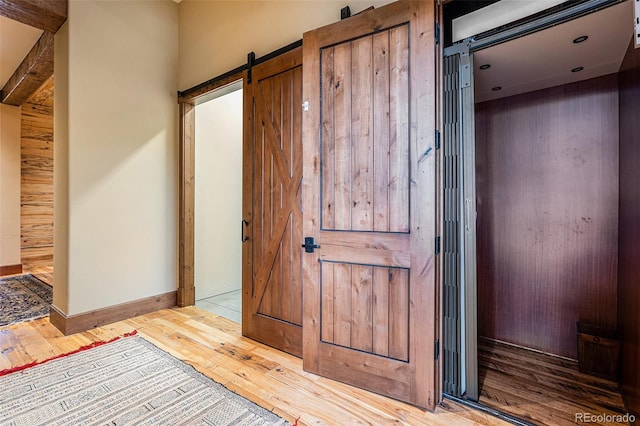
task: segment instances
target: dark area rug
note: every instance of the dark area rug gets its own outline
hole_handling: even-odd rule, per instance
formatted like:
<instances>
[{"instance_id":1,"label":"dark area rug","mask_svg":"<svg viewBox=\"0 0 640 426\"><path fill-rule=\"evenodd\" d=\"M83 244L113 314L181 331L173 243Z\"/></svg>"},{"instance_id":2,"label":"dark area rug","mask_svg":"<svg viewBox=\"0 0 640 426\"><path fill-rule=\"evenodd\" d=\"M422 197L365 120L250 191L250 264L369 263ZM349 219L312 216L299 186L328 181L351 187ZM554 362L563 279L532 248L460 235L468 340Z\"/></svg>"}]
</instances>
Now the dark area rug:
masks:
<instances>
[{"instance_id":1,"label":"dark area rug","mask_svg":"<svg viewBox=\"0 0 640 426\"><path fill-rule=\"evenodd\" d=\"M0 326L4 326L29 320L40 318L49 315L50 306L52 302L52 287L44 283L31 275L20 275L22 276L9 277L0 279Z\"/></svg>"}]
</instances>

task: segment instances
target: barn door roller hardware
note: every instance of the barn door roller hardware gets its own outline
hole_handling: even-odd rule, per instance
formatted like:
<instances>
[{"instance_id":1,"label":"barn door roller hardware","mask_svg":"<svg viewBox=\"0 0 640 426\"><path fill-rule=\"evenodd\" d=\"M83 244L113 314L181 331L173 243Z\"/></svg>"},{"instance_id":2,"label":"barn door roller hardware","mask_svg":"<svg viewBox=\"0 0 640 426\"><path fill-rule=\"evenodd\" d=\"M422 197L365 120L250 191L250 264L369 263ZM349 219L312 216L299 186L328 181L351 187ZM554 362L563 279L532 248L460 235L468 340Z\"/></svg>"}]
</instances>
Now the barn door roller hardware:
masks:
<instances>
[{"instance_id":1,"label":"barn door roller hardware","mask_svg":"<svg viewBox=\"0 0 640 426\"><path fill-rule=\"evenodd\" d=\"M247 82L249 85L252 81L252 67L254 66L256 58L255 56L255 52L251 51L253 52L248 53L247 58Z\"/></svg>"}]
</instances>

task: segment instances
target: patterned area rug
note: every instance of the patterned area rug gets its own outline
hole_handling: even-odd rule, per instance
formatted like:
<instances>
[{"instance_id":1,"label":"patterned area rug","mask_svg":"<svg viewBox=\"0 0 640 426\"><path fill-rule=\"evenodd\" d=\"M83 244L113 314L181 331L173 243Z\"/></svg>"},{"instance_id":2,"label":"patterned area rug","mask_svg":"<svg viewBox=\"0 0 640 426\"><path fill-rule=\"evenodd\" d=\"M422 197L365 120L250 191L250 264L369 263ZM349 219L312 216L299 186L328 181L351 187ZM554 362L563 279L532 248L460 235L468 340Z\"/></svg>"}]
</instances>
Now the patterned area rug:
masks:
<instances>
[{"instance_id":1,"label":"patterned area rug","mask_svg":"<svg viewBox=\"0 0 640 426\"><path fill-rule=\"evenodd\" d=\"M234 393L140 337L136 336L121 339L40 364L36 366L8 373L0 378L0 425L11 425L140 425L287 425L284 419Z\"/></svg>"},{"instance_id":2,"label":"patterned area rug","mask_svg":"<svg viewBox=\"0 0 640 426\"><path fill-rule=\"evenodd\" d=\"M0 326L12 324L43 317L49 315L50 305L52 302L52 288L31 275L23 275L21 276L11 277L0 279Z\"/></svg>"}]
</instances>

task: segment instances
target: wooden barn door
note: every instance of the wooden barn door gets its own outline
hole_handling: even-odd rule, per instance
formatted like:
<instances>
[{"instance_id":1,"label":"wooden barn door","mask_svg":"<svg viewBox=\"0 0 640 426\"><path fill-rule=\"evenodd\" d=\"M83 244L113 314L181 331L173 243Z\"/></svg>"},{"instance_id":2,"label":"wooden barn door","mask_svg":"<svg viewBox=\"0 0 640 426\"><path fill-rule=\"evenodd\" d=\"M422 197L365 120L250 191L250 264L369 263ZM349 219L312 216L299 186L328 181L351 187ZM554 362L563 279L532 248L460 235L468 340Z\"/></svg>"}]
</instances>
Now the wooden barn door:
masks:
<instances>
[{"instance_id":1,"label":"wooden barn door","mask_svg":"<svg viewBox=\"0 0 640 426\"><path fill-rule=\"evenodd\" d=\"M304 330L303 361L305 370L342 381L429 409L434 409L436 404L437 354L436 223L435 69L434 2L425 0L398 2L307 33L303 37L304 59L304 184L304 236L314 238L313 245L309 240L303 256L304 272Z\"/></svg>"},{"instance_id":2,"label":"wooden barn door","mask_svg":"<svg viewBox=\"0 0 640 426\"><path fill-rule=\"evenodd\" d=\"M297 356L302 356L302 266L301 254L302 226L301 195L302 165L302 49L298 48L252 68L250 84L245 78L244 91L244 105L245 126L243 158L243 217L243 314L242 329L243 335Z\"/></svg>"}]
</instances>

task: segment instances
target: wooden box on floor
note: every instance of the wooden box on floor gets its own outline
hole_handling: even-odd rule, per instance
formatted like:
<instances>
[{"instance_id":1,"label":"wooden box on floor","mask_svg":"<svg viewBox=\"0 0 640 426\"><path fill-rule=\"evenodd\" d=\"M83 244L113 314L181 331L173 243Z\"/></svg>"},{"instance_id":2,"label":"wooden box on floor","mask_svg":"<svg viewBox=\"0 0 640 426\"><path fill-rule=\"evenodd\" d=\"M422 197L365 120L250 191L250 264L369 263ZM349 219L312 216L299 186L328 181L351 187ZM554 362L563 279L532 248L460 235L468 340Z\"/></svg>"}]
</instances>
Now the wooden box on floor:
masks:
<instances>
[{"instance_id":1,"label":"wooden box on floor","mask_svg":"<svg viewBox=\"0 0 640 426\"><path fill-rule=\"evenodd\" d=\"M617 381L620 343L615 337L615 332L609 329L581 323L577 323L578 337L578 365L580 372Z\"/></svg>"}]
</instances>

